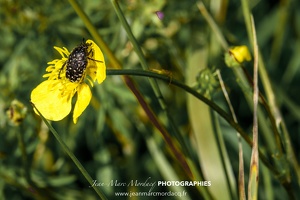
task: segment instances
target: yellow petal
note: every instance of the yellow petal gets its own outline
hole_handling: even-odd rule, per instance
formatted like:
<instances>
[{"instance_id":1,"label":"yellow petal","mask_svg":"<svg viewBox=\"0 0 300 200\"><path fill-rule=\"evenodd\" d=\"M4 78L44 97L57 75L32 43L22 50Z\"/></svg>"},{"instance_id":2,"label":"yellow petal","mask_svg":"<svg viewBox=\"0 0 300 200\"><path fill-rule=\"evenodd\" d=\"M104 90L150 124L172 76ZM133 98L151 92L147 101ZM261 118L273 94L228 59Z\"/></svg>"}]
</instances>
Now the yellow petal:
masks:
<instances>
[{"instance_id":1,"label":"yellow petal","mask_svg":"<svg viewBox=\"0 0 300 200\"><path fill-rule=\"evenodd\" d=\"M58 51L63 58L65 58L69 56L70 52L64 47L62 48L54 46L54 49Z\"/></svg>"},{"instance_id":2,"label":"yellow petal","mask_svg":"<svg viewBox=\"0 0 300 200\"><path fill-rule=\"evenodd\" d=\"M92 45L93 50L94 50L93 54L93 59L96 60L95 63L97 69L96 72L96 78L99 84L103 82L106 78L106 67L104 57L102 52L96 43L93 43L95 42L91 40L87 40L86 43L91 43ZM89 76L91 76L94 80L94 74L89 74ZM102 62L97 62L97 61L101 61Z\"/></svg>"},{"instance_id":3,"label":"yellow petal","mask_svg":"<svg viewBox=\"0 0 300 200\"><path fill-rule=\"evenodd\" d=\"M70 113L71 109L71 101L73 94L71 93L62 96L61 89L65 86L63 86L61 81L59 80L46 80L39 85L34 89L33 90L31 94L31 101L45 118L49 120L55 121L59 121L65 117Z\"/></svg>"},{"instance_id":4,"label":"yellow petal","mask_svg":"<svg viewBox=\"0 0 300 200\"><path fill-rule=\"evenodd\" d=\"M83 83L79 85L77 89L77 100L74 108L73 117L73 121L76 125L78 118L86 108L88 105L91 99L92 95L91 91L88 85L84 83Z\"/></svg>"}]
</instances>

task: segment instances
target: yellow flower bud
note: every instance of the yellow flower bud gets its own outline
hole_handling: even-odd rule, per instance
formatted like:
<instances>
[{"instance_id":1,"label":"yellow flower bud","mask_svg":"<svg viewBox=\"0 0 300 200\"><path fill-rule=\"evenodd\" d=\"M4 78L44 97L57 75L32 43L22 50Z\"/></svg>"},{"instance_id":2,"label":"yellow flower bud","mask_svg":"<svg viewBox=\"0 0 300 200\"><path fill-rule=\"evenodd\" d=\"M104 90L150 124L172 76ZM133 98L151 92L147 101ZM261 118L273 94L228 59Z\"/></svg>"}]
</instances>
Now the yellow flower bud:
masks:
<instances>
[{"instance_id":1,"label":"yellow flower bud","mask_svg":"<svg viewBox=\"0 0 300 200\"><path fill-rule=\"evenodd\" d=\"M27 108L24 104L17 100L13 100L9 108L6 113L12 125L17 126L19 126L26 116L27 112Z\"/></svg>"},{"instance_id":2,"label":"yellow flower bud","mask_svg":"<svg viewBox=\"0 0 300 200\"><path fill-rule=\"evenodd\" d=\"M252 58L247 46L243 45L241 46L237 46L230 48L226 54L225 55L225 62L228 67L236 67L240 66L240 64L246 61L250 61Z\"/></svg>"},{"instance_id":3,"label":"yellow flower bud","mask_svg":"<svg viewBox=\"0 0 300 200\"><path fill-rule=\"evenodd\" d=\"M251 55L249 51L247 46L243 45L244 46L237 46L229 49L229 53L235 58L237 62L241 63L245 61L250 61L251 59Z\"/></svg>"}]
</instances>

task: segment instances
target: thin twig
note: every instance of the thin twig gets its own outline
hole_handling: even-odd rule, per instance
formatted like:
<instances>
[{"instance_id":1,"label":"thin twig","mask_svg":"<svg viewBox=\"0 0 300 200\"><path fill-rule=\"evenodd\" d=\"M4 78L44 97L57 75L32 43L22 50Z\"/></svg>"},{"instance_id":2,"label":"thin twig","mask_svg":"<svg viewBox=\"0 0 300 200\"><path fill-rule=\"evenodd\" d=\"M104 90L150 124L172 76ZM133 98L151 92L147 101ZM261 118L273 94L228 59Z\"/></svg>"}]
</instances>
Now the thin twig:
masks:
<instances>
[{"instance_id":1,"label":"thin twig","mask_svg":"<svg viewBox=\"0 0 300 200\"><path fill-rule=\"evenodd\" d=\"M238 141L239 155L239 178L238 182L239 192L239 199L241 200L245 200L246 198L245 193L244 174L244 170L243 151L241 138L241 136L238 131L237 134ZM238 123L238 121L232 105L224 83L219 69L215 72L217 73L220 84L225 98L229 107L231 114L235 123Z\"/></svg>"},{"instance_id":2,"label":"thin twig","mask_svg":"<svg viewBox=\"0 0 300 200\"><path fill-rule=\"evenodd\" d=\"M259 169L259 164L258 143L258 128L257 111L259 94L258 81L258 47L255 28L253 16L251 14L251 20L253 36L254 59L253 81L253 134L253 143L251 159L250 166L250 173L248 187L248 199L250 200L254 199L256 200L257 199L258 191Z\"/></svg>"}]
</instances>

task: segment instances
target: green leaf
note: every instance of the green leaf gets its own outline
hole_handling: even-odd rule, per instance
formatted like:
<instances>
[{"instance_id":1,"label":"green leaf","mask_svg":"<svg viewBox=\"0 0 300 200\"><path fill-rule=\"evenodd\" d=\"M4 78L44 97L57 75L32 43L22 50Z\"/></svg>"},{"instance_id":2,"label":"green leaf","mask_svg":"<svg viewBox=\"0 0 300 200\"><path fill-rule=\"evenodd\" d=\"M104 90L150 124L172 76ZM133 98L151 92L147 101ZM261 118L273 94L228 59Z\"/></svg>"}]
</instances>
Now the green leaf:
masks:
<instances>
[{"instance_id":1,"label":"green leaf","mask_svg":"<svg viewBox=\"0 0 300 200\"><path fill-rule=\"evenodd\" d=\"M189 95L187 99L188 107L188 111L193 133L196 140L196 151L198 154L200 164L202 172L206 181L211 181L211 186L208 188L216 199L228 200L232 199L230 189L226 176L226 170L222 162L222 156L220 153L220 148L218 145L217 139L215 136L211 113L210 108L205 104ZM206 67L207 51L205 50L199 50L189 54L188 61L188 67L186 73L187 81L190 85L194 83L197 75L199 71ZM230 161L226 159L226 163L230 163ZM234 181L233 177L230 178ZM227 156L223 158L224 160Z\"/></svg>"}]
</instances>

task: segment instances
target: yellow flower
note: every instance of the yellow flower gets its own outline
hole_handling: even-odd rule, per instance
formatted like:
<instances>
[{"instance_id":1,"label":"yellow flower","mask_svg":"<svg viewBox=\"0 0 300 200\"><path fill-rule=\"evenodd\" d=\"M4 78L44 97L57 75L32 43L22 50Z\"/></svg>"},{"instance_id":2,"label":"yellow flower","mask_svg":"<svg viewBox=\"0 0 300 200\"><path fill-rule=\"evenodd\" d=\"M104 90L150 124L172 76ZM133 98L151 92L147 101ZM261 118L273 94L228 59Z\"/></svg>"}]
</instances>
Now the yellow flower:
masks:
<instances>
[{"instance_id":1,"label":"yellow flower","mask_svg":"<svg viewBox=\"0 0 300 200\"><path fill-rule=\"evenodd\" d=\"M56 59L48 63L49 66L46 69L47 73L42 77L47 77L48 79L37 86L31 93L31 101L44 117L49 120L56 121L62 120L64 118L71 112L72 106L72 98L77 92L77 98L73 112L73 121L76 125L79 116L81 115L88 105L91 99L92 95L90 88L96 80L100 84L106 79L106 68L103 55L99 47L91 40L88 40L84 43L83 41L80 45L73 49L71 53L65 48L53 47L58 51L62 57L61 59Z\"/></svg>"},{"instance_id":2,"label":"yellow flower","mask_svg":"<svg viewBox=\"0 0 300 200\"><path fill-rule=\"evenodd\" d=\"M229 49L228 52L225 53L225 62L228 67L239 67L241 63L246 62L244 61L249 61L252 59L251 56L251 55L247 47L248 46L243 45L241 46L236 46Z\"/></svg>"}]
</instances>

